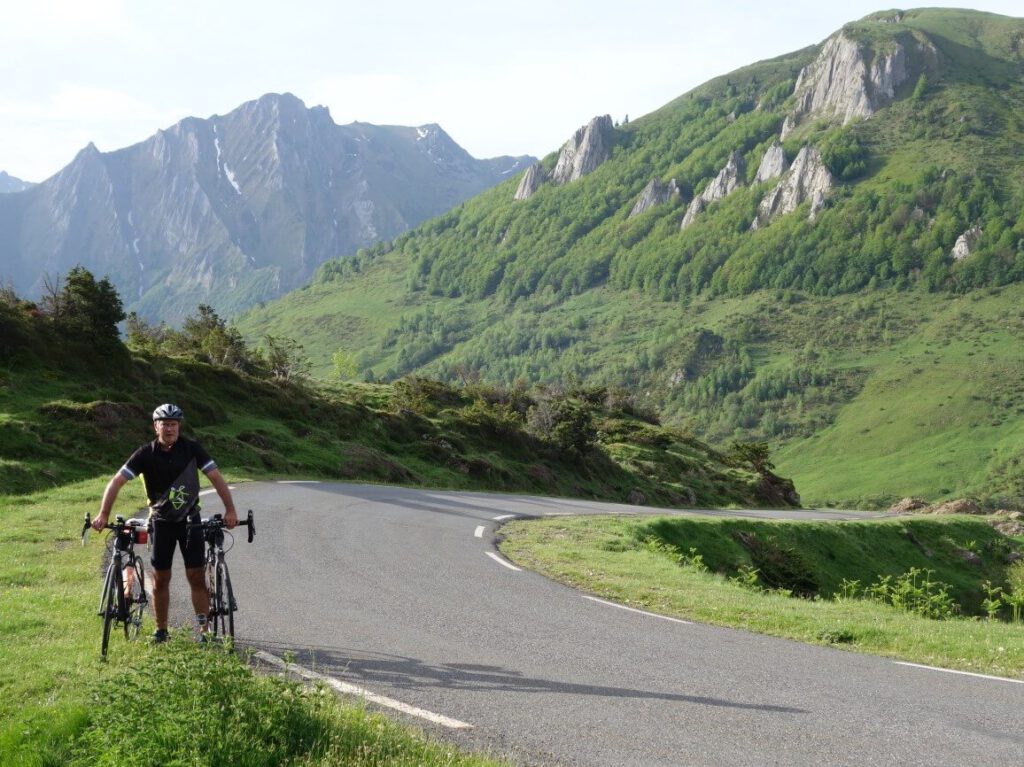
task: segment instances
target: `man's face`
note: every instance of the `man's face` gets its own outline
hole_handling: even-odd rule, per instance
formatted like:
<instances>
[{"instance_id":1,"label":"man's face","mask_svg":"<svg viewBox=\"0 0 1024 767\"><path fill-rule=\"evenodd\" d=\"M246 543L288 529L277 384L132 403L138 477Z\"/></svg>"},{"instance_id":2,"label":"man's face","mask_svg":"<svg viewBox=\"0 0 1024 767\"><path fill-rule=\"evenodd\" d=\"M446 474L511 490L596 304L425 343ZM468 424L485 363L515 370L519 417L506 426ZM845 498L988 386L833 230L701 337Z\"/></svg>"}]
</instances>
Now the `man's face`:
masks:
<instances>
[{"instance_id":1,"label":"man's face","mask_svg":"<svg viewBox=\"0 0 1024 767\"><path fill-rule=\"evenodd\" d=\"M177 440L179 435L180 421L166 419L154 421L154 427L158 441L163 447L171 447Z\"/></svg>"}]
</instances>

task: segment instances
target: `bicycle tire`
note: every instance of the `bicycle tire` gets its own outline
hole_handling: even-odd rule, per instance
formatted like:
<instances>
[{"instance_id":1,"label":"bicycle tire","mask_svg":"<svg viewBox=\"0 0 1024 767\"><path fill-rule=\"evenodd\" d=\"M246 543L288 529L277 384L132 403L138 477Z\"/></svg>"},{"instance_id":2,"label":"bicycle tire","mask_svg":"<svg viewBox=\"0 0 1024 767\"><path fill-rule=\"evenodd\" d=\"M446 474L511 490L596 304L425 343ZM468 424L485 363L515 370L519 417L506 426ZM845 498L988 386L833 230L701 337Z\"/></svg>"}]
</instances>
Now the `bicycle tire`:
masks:
<instances>
[{"instance_id":1,"label":"bicycle tire","mask_svg":"<svg viewBox=\"0 0 1024 767\"><path fill-rule=\"evenodd\" d=\"M226 562L221 561L217 564L215 574L215 585L211 609L213 620L213 633L216 638L234 637L234 601L233 592Z\"/></svg>"},{"instance_id":2,"label":"bicycle tire","mask_svg":"<svg viewBox=\"0 0 1024 767\"><path fill-rule=\"evenodd\" d=\"M132 561L133 576L131 590L131 600L127 606L127 619L125 623L125 634L127 639L136 639L140 633L145 609L148 599L147 593L145 589L145 579L142 559L136 554Z\"/></svg>"},{"instance_id":3,"label":"bicycle tire","mask_svg":"<svg viewBox=\"0 0 1024 767\"><path fill-rule=\"evenodd\" d=\"M108 650L111 628L117 616L117 603L116 596L118 589L118 576L116 564L112 559L104 583L104 589L105 603L103 607L103 624L101 654L105 659Z\"/></svg>"}]
</instances>

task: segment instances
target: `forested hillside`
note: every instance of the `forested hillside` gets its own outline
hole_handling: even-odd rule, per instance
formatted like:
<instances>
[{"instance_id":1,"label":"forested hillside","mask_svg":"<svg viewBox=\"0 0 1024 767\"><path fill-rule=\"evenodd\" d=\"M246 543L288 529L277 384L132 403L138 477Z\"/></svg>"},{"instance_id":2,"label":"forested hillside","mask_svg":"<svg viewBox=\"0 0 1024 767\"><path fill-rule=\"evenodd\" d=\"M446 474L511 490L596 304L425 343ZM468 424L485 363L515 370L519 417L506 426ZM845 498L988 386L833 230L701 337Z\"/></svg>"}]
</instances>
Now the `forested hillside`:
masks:
<instances>
[{"instance_id":1,"label":"forested hillside","mask_svg":"<svg viewBox=\"0 0 1024 767\"><path fill-rule=\"evenodd\" d=\"M632 387L672 422L720 445L734 439L767 439L780 451L785 469L810 484L813 500L881 504L910 492L935 497L972 493L999 504L1024 496L1012 469L1021 458L1016 422L1022 332L1018 285L1024 276L1024 21L971 11L927 10L879 13L845 27L821 44L716 78L646 117L614 125L603 162L581 177L560 181L569 144L532 171L540 181L524 195L517 179L490 190L406 235L322 267L313 284L238 321L251 338L269 332L301 337L322 375L331 375L337 354L350 357L361 377L393 379L416 371L453 379L470 376L503 383L566 380ZM886 408L895 391L907 396L905 406L878 425L865 415ZM880 474L861 469L870 461L903 470ZM950 466L941 454L944 445L960 457Z\"/></svg>"}]
</instances>

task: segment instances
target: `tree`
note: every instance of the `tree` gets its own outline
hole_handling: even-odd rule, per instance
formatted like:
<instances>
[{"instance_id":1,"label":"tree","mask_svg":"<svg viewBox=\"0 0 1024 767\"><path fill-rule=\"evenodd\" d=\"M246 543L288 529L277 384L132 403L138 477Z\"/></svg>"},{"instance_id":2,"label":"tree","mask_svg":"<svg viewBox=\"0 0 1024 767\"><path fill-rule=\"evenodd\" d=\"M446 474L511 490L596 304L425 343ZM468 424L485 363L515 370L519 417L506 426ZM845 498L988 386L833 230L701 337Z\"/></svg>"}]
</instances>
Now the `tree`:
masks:
<instances>
[{"instance_id":1,"label":"tree","mask_svg":"<svg viewBox=\"0 0 1024 767\"><path fill-rule=\"evenodd\" d=\"M275 380L298 382L307 378L312 365L305 355L304 347L295 340L287 337L277 337L267 334L264 338L264 344L261 348L261 355L269 369L270 374Z\"/></svg>"},{"instance_id":2,"label":"tree","mask_svg":"<svg viewBox=\"0 0 1024 767\"><path fill-rule=\"evenodd\" d=\"M97 282L91 272L79 265L70 270L62 285L59 279L55 281L45 280L45 294L43 298L43 313L48 316L57 331L72 341L83 343L109 351L121 346L117 324L125 318L122 302L116 290L106 277Z\"/></svg>"},{"instance_id":3,"label":"tree","mask_svg":"<svg viewBox=\"0 0 1024 767\"><path fill-rule=\"evenodd\" d=\"M774 465L770 459L770 449L766 442L747 443L734 441L728 457L734 465L748 464L752 470L763 476L770 473L774 469Z\"/></svg>"},{"instance_id":4,"label":"tree","mask_svg":"<svg viewBox=\"0 0 1024 767\"><path fill-rule=\"evenodd\" d=\"M242 369L246 369L252 366L252 360L239 331L217 315L210 305L200 304L197 308L197 314L185 319L181 334L171 334L168 339L169 350L190 355L214 364Z\"/></svg>"},{"instance_id":5,"label":"tree","mask_svg":"<svg viewBox=\"0 0 1024 767\"><path fill-rule=\"evenodd\" d=\"M358 371L358 367L356 363L355 356L340 349L332 355L333 369L334 376L339 380L344 381L354 379Z\"/></svg>"}]
</instances>

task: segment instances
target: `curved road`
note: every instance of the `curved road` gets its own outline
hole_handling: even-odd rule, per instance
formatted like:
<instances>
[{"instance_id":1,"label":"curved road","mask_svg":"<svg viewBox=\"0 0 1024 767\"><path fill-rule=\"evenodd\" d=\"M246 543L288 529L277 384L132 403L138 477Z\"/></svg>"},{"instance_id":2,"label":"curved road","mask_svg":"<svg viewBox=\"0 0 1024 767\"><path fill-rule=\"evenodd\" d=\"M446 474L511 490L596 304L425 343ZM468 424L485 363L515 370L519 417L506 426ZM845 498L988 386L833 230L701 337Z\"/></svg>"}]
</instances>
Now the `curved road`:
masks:
<instances>
[{"instance_id":1,"label":"curved road","mask_svg":"<svg viewBox=\"0 0 1024 767\"><path fill-rule=\"evenodd\" d=\"M666 513L632 506L541 498L324 483L255 483L234 489L238 509L256 509L258 534L251 547L240 534L229 558L238 601L237 632L240 643L253 646L267 663L294 652L296 664L342 689L372 695L371 705L414 707L405 716L433 734L525 764L600 765L1019 765L1024 754L1024 683L952 673L732 630L674 620L615 606L512 566L497 555L492 538L503 517L601 513ZM838 512L718 512L703 513L788 517L844 517ZM176 615L187 614L178 590Z\"/></svg>"}]
</instances>

